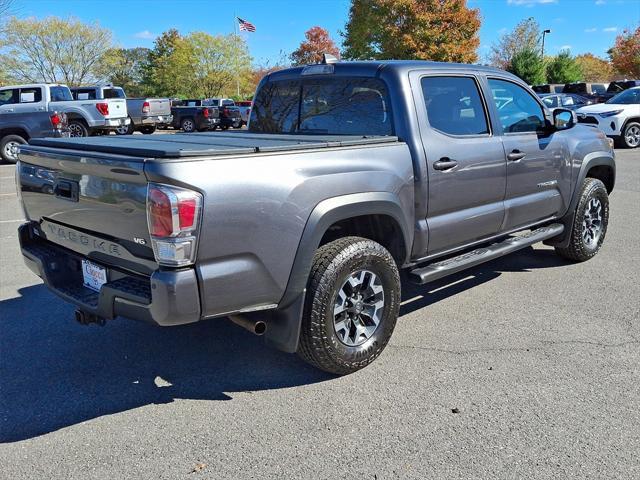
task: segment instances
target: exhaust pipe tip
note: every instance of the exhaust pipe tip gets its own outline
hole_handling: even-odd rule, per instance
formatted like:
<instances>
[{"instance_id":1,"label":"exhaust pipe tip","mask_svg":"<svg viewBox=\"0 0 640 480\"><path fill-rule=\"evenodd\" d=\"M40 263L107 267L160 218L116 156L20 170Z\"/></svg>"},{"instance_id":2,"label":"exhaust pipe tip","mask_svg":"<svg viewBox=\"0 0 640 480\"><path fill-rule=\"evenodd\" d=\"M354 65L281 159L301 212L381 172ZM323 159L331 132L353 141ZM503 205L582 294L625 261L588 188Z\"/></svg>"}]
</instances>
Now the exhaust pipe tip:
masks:
<instances>
[{"instance_id":1,"label":"exhaust pipe tip","mask_svg":"<svg viewBox=\"0 0 640 480\"><path fill-rule=\"evenodd\" d=\"M267 329L267 325L265 321L259 320L252 320L246 317L239 315L232 315L228 317L232 322L258 336L264 335Z\"/></svg>"}]
</instances>

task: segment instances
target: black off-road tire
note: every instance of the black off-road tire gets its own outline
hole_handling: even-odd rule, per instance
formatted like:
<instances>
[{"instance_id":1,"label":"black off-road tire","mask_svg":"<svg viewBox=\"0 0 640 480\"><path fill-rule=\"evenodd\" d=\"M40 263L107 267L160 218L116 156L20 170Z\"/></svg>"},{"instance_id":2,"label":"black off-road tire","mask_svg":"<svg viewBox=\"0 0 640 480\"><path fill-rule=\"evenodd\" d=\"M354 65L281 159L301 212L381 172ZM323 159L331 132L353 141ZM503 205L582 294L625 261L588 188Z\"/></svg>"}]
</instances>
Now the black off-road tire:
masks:
<instances>
[{"instance_id":1,"label":"black off-road tire","mask_svg":"<svg viewBox=\"0 0 640 480\"><path fill-rule=\"evenodd\" d=\"M609 202L608 193L604 184L598 179L590 178L586 178L583 183L575 213L570 235L570 243L566 248L558 247L555 248L557 254L572 261L581 262L588 260L596 255L600 250L605 238L606 234L609 216ZM585 217L585 211L589 202L593 199L597 199L601 205L601 231L598 240L591 246L586 243L583 237Z\"/></svg>"},{"instance_id":2,"label":"black off-road tire","mask_svg":"<svg viewBox=\"0 0 640 480\"><path fill-rule=\"evenodd\" d=\"M354 372L368 365L378 357L388 342L394 329L399 313L401 289L400 279L397 266L393 257L384 247L373 241L359 237L344 237L322 246L315 253L308 282L298 350L298 354L303 360L320 369L335 374L342 375ZM350 275L361 270L367 270L373 273L380 279L384 295L384 304L380 322L373 334L360 345L348 346L339 339L334 327L334 306L339 290Z\"/></svg>"},{"instance_id":3,"label":"black off-road tire","mask_svg":"<svg viewBox=\"0 0 640 480\"><path fill-rule=\"evenodd\" d=\"M147 125L139 128L139 131L143 134L147 135L152 134L156 131L156 125Z\"/></svg>"}]
</instances>

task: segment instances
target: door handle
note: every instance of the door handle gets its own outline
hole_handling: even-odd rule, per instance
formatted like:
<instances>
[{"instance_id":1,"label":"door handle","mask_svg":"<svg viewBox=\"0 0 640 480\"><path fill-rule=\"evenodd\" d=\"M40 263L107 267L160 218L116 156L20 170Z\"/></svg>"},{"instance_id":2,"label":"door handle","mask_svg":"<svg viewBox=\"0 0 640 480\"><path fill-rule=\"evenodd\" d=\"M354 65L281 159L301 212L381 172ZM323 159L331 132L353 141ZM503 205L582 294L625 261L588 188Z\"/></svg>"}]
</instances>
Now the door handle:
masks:
<instances>
[{"instance_id":1,"label":"door handle","mask_svg":"<svg viewBox=\"0 0 640 480\"><path fill-rule=\"evenodd\" d=\"M451 169L457 166L457 161L449 159L448 157L444 157L439 160L434 162L432 167L436 170L442 171Z\"/></svg>"},{"instance_id":2,"label":"door handle","mask_svg":"<svg viewBox=\"0 0 640 480\"><path fill-rule=\"evenodd\" d=\"M522 159L526 156L526 153L520 151L516 149L507 155L507 159L510 161L518 161Z\"/></svg>"}]
</instances>

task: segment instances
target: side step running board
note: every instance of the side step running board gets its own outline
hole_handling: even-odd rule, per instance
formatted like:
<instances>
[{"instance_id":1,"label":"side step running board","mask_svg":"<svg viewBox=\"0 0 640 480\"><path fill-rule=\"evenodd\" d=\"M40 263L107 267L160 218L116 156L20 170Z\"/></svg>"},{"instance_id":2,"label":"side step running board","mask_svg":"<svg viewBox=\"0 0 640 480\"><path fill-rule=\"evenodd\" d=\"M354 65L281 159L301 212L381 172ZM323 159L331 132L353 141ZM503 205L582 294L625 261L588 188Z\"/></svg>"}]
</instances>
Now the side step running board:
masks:
<instances>
[{"instance_id":1,"label":"side step running board","mask_svg":"<svg viewBox=\"0 0 640 480\"><path fill-rule=\"evenodd\" d=\"M561 234L565 227L561 224L552 224L547 226L533 230L522 235L510 237L501 242L477 249L466 253L411 270L410 275L412 281L420 284L424 284L461 271L500 257Z\"/></svg>"}]
</instances>

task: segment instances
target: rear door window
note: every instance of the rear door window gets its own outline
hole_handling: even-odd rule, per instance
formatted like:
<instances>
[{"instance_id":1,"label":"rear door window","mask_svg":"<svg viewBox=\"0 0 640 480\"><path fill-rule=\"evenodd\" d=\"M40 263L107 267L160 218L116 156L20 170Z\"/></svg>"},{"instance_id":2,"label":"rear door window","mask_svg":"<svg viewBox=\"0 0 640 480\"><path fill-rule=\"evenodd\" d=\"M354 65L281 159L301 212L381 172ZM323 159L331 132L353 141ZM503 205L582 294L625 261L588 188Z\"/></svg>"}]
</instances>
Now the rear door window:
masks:
<instances>
[{"instance_id":1,"label":"rear door window","mask_svg":"<svg viewBox=\"0 0 640 480\"><path fill-rule=\"evenodd\" d=\"M1 91L0 92L0 106L18 103L18 89L6 89Z\"/></svg>"},{"instance_id":2,"label":"rear door window","mask_svg":"<svg viewBox=\"0 0 640 480\"><path fill-rule=\"evenodd\" d=\"M535 132L542 131L545 126L545 119L543 110L540 104L534 99L532 95L519 85L505 80L493 79L489 79L489 84L502 126L504 133L516 133Z\"/></svg>"},{"instance_id":3,"label":"rear door window","mask_svg":"<svg viewBox=\"0 0 640 480\"><path fill-rule=\"evenodd\" d=\"M41 88L38 87L34 88L20 88L20 103L37 103L42 101L42 92Z\"/></svg>"},{"instance_id":4,"label":"rear door window","mask_svg":"<svg viewBox=\"0 0 640 480\"><path fill-rule=\"evenodd\" d=\"M443 133L451 135L489 135L489 129L484 106L475 80L470 77L452 77L438 76L436 77L423 77L421 81L424 99L426 107L428 120L431 127Z\"/></svg>"}]
</instances>

